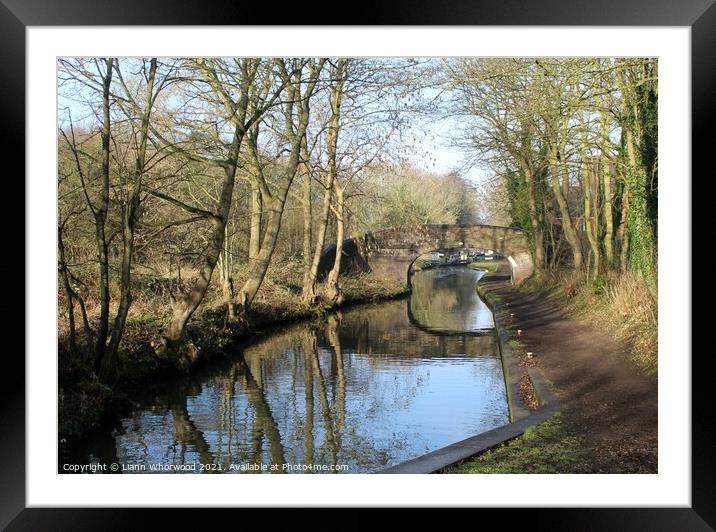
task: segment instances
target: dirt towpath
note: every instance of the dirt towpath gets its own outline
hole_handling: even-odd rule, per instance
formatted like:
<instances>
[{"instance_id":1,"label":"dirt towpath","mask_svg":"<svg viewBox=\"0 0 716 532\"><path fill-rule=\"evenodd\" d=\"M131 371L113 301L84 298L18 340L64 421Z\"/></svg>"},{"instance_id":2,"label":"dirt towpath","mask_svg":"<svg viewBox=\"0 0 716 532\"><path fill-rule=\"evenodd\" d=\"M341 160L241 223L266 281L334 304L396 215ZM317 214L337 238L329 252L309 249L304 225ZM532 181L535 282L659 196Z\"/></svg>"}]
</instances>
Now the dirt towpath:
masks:
<instances>
[{"instance_id":1,"label":"dirt towpath","mask_svg":"<svg viewBox=\"0 0 716 532\"><path fill-rule=\"evenodd\" d=\"M512 287L503 264L494 277L484 283L484 290L500 295L507 307L508 325L522 330L519 340L535 355L532 359L548 381L555 385L555 391L562 403L562 419L566 428L580 438L593 466L593 471L601 473L657 473L657 380L643 374L629 361L623 347L619 346L610 332L596 323L587 325L566 314L554 298L524 293Z\"/></svg>"}]
</instances>

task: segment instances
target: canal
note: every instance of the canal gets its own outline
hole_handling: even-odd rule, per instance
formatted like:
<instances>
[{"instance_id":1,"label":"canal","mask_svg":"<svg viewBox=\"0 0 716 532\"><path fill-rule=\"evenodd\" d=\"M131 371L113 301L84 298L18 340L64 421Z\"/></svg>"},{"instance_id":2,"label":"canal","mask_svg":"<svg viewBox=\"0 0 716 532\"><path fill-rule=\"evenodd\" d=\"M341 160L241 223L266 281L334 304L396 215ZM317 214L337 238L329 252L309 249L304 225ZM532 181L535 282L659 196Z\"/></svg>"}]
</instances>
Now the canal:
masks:
<instances>
[{"instance_id":1,"label":"canal","mask_svg":"<svg viewBox=\"0 0 716 532\"><path fill-rule=\"evenodd\" d=\"M120 464L119 472L301 472L369 473L377 471L507 423L509 419L502 365L491 312L477 294L476 284L483 272L463 267L445 267L418 271L412 278L413 291L408 299L345 309L318 323L304 323L278 329L199 369L189 377L172 381L133 398L136 406L130 414L74 446L60 458L60 473L64 464Z\"/></svg>"}]
</instances>

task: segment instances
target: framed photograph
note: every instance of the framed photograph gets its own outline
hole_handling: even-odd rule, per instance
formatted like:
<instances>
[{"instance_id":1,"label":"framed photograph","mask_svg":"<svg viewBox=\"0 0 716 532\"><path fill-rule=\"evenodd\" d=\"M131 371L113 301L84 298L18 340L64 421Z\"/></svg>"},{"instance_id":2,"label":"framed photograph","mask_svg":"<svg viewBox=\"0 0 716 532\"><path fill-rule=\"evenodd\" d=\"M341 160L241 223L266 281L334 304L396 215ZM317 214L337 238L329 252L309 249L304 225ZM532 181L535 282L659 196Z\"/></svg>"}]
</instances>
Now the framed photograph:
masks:
<instances>
[{"instance_id":1,"label":"framed photograph","mask_svg":"<svg viewBox=\"0 0 716 532\"><path fill-rule=\"evenodd\" d=\"M108 8L79 0L58 5L42 1L3 0L0 9L7 160L23 160L25 215L25 360L11 360L3 410L1 525L9 530L86 529L139 518L135 508L326 507L406 507L531 508L550 529L712 529L714 487L709 435L714 423L693 391L705 390L706 363L691 354L691 168L708 153L707 122L712 115L716 12L712 0L691 0L678 6L663 2L491 2L352 7L351 25L316 25L308 14L277 13L258 5L129 2Z\"/></svg>"}]
</instances>

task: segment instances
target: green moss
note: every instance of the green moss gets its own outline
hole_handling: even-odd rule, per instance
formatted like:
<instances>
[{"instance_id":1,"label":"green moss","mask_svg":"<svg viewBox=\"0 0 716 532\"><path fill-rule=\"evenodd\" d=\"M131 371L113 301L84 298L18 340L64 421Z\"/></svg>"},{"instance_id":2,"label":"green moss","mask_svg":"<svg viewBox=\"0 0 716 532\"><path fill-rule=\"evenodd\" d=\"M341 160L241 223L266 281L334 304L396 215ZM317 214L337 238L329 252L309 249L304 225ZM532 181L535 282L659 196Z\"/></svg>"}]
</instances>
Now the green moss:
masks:
<instances>
[{"instance_id":1,"label":"green moss","mask_svg":"<svg viewBox=\"0 0 716 532\"><path fill-rule=\"evenodd\" d=\"M577 438L566 430L561 419L561 414L557 413L544 423L528 428L523 435L494 449L463 463L446 469L443 473L472 474L490 473L505 474L547 473L551 474L574 473L584 473L589 471L589 465Z\"/></svg>"},{"instance_id":2,"label":"green moss","mask_svg":"<svg viewBox=\"0 0 716 532\"><path fill-rule=\"evenodd\" d=\"M510 339L508 342L509 347L514 351L524 350L526 346L524 343L518 340L514 339Z\"/></svg>"}]
</instances>

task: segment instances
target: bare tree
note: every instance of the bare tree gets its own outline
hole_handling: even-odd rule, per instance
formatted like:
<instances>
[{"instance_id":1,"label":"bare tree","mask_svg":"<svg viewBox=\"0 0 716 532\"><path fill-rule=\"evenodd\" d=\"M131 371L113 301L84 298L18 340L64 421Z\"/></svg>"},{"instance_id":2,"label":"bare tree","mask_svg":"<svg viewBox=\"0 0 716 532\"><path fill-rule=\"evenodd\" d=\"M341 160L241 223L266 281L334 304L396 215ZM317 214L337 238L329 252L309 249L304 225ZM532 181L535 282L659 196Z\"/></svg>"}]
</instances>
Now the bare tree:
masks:
<instances>
[{"instance_id":1,"label":"bare tree","mask_svg":"<svg viewBox=\"0 0 716 532\"><path fill-rule=\"evenodd\" d=\"M544 243L544 232L542 218L542 207L539 200L539 181L544 172L547 161L543 154L544 148L538 125L539 113L531 98L537 88L537 81L534 72L535 64L515 59L465 59L447 62L448 82L455 95L452 113L464 117L465 121L462 137L458 145L472 152L476 158L503 172L505 168L518 170L526 183L527 208L536 272L541 272L545 266Z\"/></svg>"},{"instance_id":2,"label":"bare tree","mask_svg":"<svg viewBox=\"0 0 716 532\"><path fill-rule=\"evenodd\" d=\"M282 127L279 133L279 156L283 151L288 150L287 160L282 162L278 171L279 176L272 191L267 170L269 165L263 158L258 145L261 122L256 121L252 126L252 131L247 138L249 151L253 164L253 178L258 186L266 213L265 228L259 251L251 265L249 276L238 294L238 315L244 318L263 281L276 245L288 192L301 162L301 147L304 142L310 114L310 100L316 88L325 59L296 59L288 60L276 59L274 61L279 75L286 89L286 97L281 103Z\"/></svg>"},{"instance_id":3,"label":"bare tree","mask_svg":"<svg viewBox=\"0 0 716 532\"><path fill-rule=\"evenodd\" d=\"M202 301L209 286L214 269L223 250L227 224L233 202L233 193L241 146L247 132L275 102L283 90L283 85L273 86L268 96L249 110L249 102L260 94L262 83L271 83L271 72L265 70L265 61L258 59L237 59L232 61L212 59L200 59L187 62L188 71L197 75L191 81L202 97L208 99L214 110L222 114L225 132L216 127L208 127L204 117L203 131L209 136L210 151L219 151L221 157L215 158L201 153L201 142L191 150L153 130L158 142L177 155L210 164L221 169L220 189L218 200L210 210L201 208L159 191L151 192L157 197L192 214L202 217L209 222L211 228L207 245L200 254L200 267L198 276L188 289L181 289L172 295L172 314L165 336L168 345L180 343L184 340L187 322Z\"/></svg>"},{"instance_id":4,"label":"bare tree","mask_svg":"<svg viewBox=\"0 0 716 532\"><path fill-rule=\"evenodd\" d=\"M320 259L325 243L331 205L331 197L335 190L335 186L337 170L337 155L338 139L340 128L341 108L345 83L346 72L350 59L339 59L330 66L330 112L326 136L326 154L327 158L326 179L320 183L324 189L323 200L314 248L309 268L306 275L304 275L302 296L305 302L313 302L316 297L316 283ZM342 233L341 238L336 241L342 243Z\"/></svg>"},{"instance_id":5,"label":"bare tree","mask_svg":"<svg viewBox=\"0 0 716 532\"><path fill-rule=\"evenodd\" d=\"M86 203L94 219L94 234L99 275L98 284L99 289L100 311L93 352L95 372L99 373L106 352L109 333L110 295L110 279L108 249L108 240L106 229L110 200L110 157L111 123L110 119L111 89L114 62L113 58L86 61L61 61L60 65L65 75L72 78L90 88L101 100L99 121L100 125L101 145L99 158L100 168L96 168L96 159L85 154L75 137L74 128L71 122L69 136L63 129L59 131L72 152ZM88 158L91 163L84 163Z\"/></svg>"}]
</instances>

